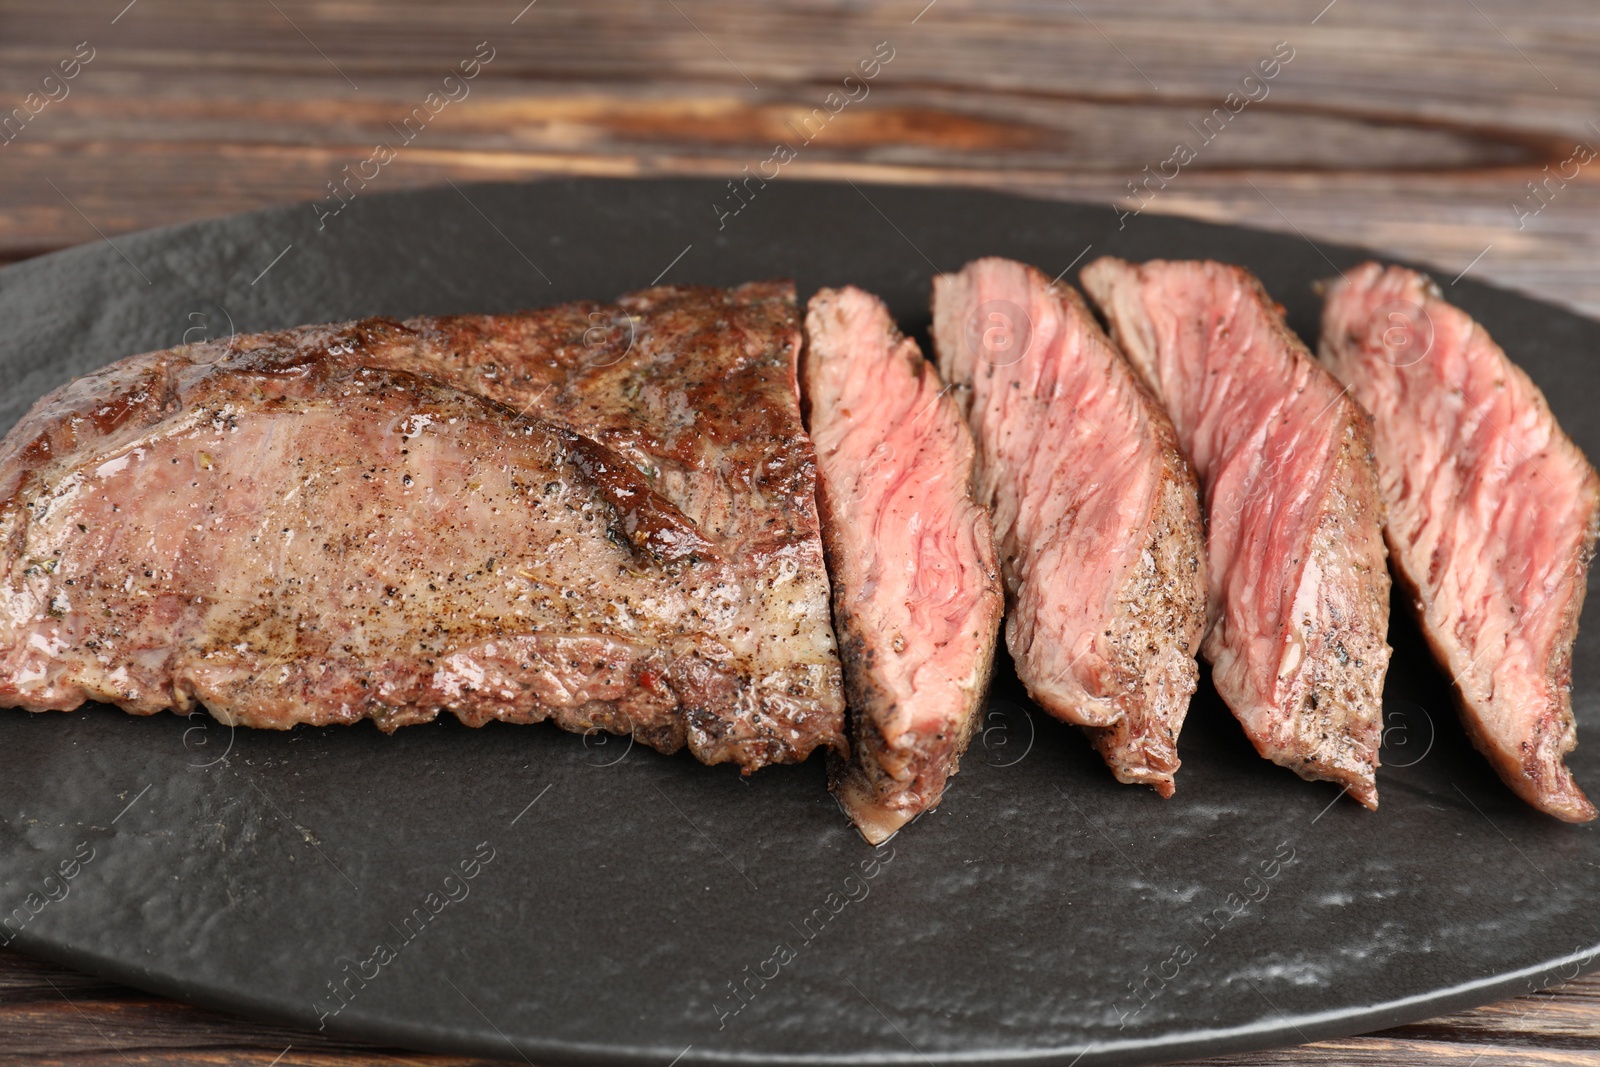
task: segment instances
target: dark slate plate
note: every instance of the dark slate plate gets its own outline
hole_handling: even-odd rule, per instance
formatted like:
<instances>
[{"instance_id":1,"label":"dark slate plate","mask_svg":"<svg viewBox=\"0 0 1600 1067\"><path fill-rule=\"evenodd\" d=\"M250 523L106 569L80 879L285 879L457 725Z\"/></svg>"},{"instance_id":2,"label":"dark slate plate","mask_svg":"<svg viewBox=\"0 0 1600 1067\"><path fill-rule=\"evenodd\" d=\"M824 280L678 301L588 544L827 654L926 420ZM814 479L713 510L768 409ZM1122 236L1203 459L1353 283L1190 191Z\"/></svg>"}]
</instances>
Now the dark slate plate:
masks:
<instances>
[{"instance_id":1,"label":"dark slate plate","mask_svg":"<svg viewBox=\"0 0 1600 1067\"><path fill-rule=\"evenodd\" d=\"M68 715L0 712L0 913L17 948L165 994L351 1037L549 1063L982 1063L1137 1064L1350 1034L1525 992L1574 976L1600 952L1600 839L1594 827L1564 826L1521 807L1460 737L1446 684L1408 623L1396 621L1379 814L1258 759L1207 685L1193 702L1176 799L1115 784L1080 736L1030 708L1002 669L989 719L943 806L875 854L849 829L825 791L821 761L753 776L539 727L414 726L388 738L370 726L236 735L202 716L135 719L99 706ZM121 238L0 270L0 428L49 388L119 356L211 335L370 315L496 311L621 292L663 279L724 284L787 273L803 291L849 281L881 293L908 328L926 328L929 274L996 252L1060 272L1084 254L1222 257L1258 271L1303 336L1315 330L1313 282L1361 253L1263 233L1150 216L1125 221L1104 209L949 190L771 183L739 212L720 183L571 181L360 197L324 224L304 205ZM1600 456L1599 323L1465 280L1448 290L1526 365L1587 452ZM1600 731L1600 618L1591 604L1577 649L1575 703L1585 731ZM1573 760L1578 780L1600 791L1600 742L1588 740Z\"/></svg>"}]
</instances>

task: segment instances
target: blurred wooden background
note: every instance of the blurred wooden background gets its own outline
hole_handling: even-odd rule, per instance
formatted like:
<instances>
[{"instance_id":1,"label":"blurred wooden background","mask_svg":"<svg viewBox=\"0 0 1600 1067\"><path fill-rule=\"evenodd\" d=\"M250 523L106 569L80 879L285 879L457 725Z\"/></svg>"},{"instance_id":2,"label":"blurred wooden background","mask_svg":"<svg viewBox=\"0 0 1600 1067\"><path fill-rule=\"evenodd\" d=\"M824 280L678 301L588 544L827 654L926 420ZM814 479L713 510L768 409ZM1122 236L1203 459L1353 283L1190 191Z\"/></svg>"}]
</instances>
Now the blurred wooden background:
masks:
<instances>
[{"instance_id":1,"label":"blurred wooden background","mask_svg":"<svg viewBox=\"0 0 1600 1067\"><path fill-rule=\"evenodd\" d=\"M1281 40L1295 57L1147 208L1365 244L1433 264L1448 277L1473 264L1474 276L1600 311L1600 164L1568 163L1580 142L1600 150L1600 17L1592 0L1278 0L1160 0L1150 3L921 0L749 3L728 0L407 2L271 0L8 0L0 5L0 118L85 40L95 57L0 150L0 258L14 259L120 232L326 194L326 183L360 162L481 41L495 50L464 101L447 106L371 183L375 190L464 179L519 179L551 174L730 174L755 163L883 40L895 54L862 102L848 106L784 171L786 176L981 185L1108 202L1168 155Z\"/></svg>"},{"instance_id":2,"label":"blurred wooden background","mask_svg":"<svg viewBox=\"0 0 1600 1067\"><path fill-rule=\"evenodd\" d=\"M458 180L517 180L549 175L734 175L763 161L883 41L894 53L862 98L846 106L782 173L868 182L957 183L1099 202L1129 202L1129 187L1170 157L1234 91L1255 95L1144 207L1373 247L1433 265L1446 280L1461 272L1600 314L1600 10L1593 0L1281 0L1164 0L1136 5L1099 0L843 0L757 4L730 0L381 2L374 0L0 0L0 263L140 229L285 202L319 199L383 143L400 144L400 125L443 81L484 42L494 57L366 185L373 192ZM120 1064L446 1062L435 1058L352 1049L187 1008L0 952L0 1063ZM1465 1067L1600 1064L1600 981L1584 980L1519 1001L1371 1036L1222 1061L1240 1064L1459 1064ZM1266 83L1242 82L1282 41L1294 56Z\"/></svg>"}]
</instances>

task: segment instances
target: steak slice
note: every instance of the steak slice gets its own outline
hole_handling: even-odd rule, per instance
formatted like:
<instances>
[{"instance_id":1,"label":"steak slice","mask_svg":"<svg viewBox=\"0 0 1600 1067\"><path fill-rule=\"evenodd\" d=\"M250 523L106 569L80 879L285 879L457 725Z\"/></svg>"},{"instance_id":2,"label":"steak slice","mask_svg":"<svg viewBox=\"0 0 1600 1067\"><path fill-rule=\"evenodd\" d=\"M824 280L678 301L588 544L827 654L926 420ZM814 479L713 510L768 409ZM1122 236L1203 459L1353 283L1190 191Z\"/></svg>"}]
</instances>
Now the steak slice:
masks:
<instances>
[{"instance_id":1,"label":"steak slice","mask_svg":"<svg viewBox=\"0 0 1600 1067\"><path fill-rule=\"evenodd\" d=\"M869 843L880 844L922 811L936 807L979 721L1004 606L989 514L972 500L973 441L959 411L913 340L902 338L882 302L857 288L817 292L807 307L804 381L810 429L819 455L819 499L851 726L852 760L834 759L831 788Z\"/></svg>"},{"instance_id":2,"label":"steak slice","mask_svg":"<svg viewBox=\"0 0 1600 1067\"><path fill-rule=\"evenodd\" d=\"M610 570L573 569L516 624L541 641L583 638L607 649L638 629L636 657L661 644L634 697L662 705L639 739L669 751L684 743L704 762L734 761L745 769L802 759L819 745L844 749L842 685L827 606L827 585L814 499L815 458L801 425L793 375L800 331L791 286L771 282L734 289L663 288L625 297L619 305L577 304L519 315L416 320L407 324L381 319L263 334L133 358L62 388L39 403L0 445L0 500L22 508L24 480L44 487L42 464L66 464L48 477L69 478L75 456L101 454L108 434L150 431L187 405L188 390L230 373L327 361L398 371L408 383L427 379L518 402L516 413L489 402L483 409L542 427L528 412L606 443L570 446L584 459L586 484L612 484L613 537L673 556L677 539L698 561L687 575L623 577ZM490 554L501 560L528 552L556 552L557 530L526 522ZM441 551L406 557L417 568L456 566ZM623 732L636 730L627 716L597 717L594 725ZM341 578L341 557L322 561L320 583ZM585 692L572 677L552 676L577 700ZM404 529L406 515L385 510L382 521ZM122 500L120 522L133 522L134 501ZM454 650L456 639L441 636L432 650ZM242 506L225 491L218 508ZM384 534L375 512L369 523L375 538ZM163 581L178 581L172 566L162 566ZM28 526L17 517L11 537Z\"/></svg>"},{"instance_id":3,"label":"steak slice","mask_svg":"<svg viewBox=\"0 0 1600 1067\"><path fill-rule=\"evenodd\" d=\"M1152 261L1139 266L1104 257L1084 269L1082 278L1132 362L1164 404L1205 489L1208 533L1210 623L1203 646L1216 687L1262 755L1308 778L1338 782L1369 809L1377 806L1375 775L1382 729L1381 694L1390 650L1386 642L1390 585L1380 527L1383 512L1370 441L1370 420L1286 327L1281 312L1252 275L1240 268L1213 262Z\"/></svg>"},{"instance_id":4,"label":"steak slice","mask_svg":"<svg viewBox=\"0 0 1600 1067\"><path fill-rule=\"evenodd\" d=\"M1466 313L1446 303L1430 279L1410 270L1367 263L1328 284L1319 355L1375 418L1374 440L1387 514L1386 537L1427 639L1458 688L1466 731L1509 786L1528 803L1565 821L1588 821L1597 814L1562 761L1576 743L1570 693L1572 652L1600 521L1600 478L1576 445L1562 432L1539 389Z\"/></svg>"},{"instance_id":5,"label":"steak slice","mask_svg":"<svg viewBox=\"0 0 1600 1067\"><path fill-rule=\"evenodd\" d=\"M1148 784L1170 797L1177 766L1176 740L1199 677L1195 657L1205 620L1203 541L1195 481L1166 418L1107 339L1076 292L1017 262L988 257L934 280L933 335L941 369L962 398L979 448L978 501L991 505L1010 608L1006 642L1030 696L1054 716L1085 728L1120 782Z\"/></svg>"}]
</instances>

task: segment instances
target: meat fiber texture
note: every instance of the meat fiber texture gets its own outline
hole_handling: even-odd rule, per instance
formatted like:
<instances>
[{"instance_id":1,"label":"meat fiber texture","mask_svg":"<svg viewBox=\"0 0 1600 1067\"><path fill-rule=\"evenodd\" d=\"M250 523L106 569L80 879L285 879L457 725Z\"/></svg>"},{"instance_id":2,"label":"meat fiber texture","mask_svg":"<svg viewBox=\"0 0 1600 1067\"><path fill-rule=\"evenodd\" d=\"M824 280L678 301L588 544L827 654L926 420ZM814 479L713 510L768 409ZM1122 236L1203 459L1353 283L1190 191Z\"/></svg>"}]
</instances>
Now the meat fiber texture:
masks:
<instances>
[{"instance_id":1,"label":"meat fiber texture","mask_svg":"<svg viewBox=\"0 0 1600 1067\"><path fill-rule=\"evenodd\" d=\"M1390 584L1381 529L1383 511L1370 436L1370 419L1286 327L1280 309L1251 274L1241 268L1208 261L1151 261L1140 266L1106 257L1084 268L1081 281L1111 323L1114 336L1168 412L1205 491L1209 570L1209 627L1202 647L1216 687L1262 755L1309 778L1337 782L1368 808L1377 807L1376 772L1382 728L1382 687L1390 653L1386 640Z\"/></svg>"},{"instance_id":2,"label":"meat fiber texture","mask_svg":"<svg viewBox=\"0 0 1600 1067\"><path fill-rule=\"evenodd\" d=\"M1119 781L1148 784L1170 797L1178 762L1177 739L1199 675L1195 657L1205 620L1205 564L1196 483L1167 419L1099 327L1077 292L1018 262L988 257L934 280L933 335L941 370L960 395L979 448L978 500L991 505L1009 604L1006 643L1031 698L1057 718L1083 726Z\"/></svg>"},{"instance_id":3,"label":"meat fiber texture","mask_svg":"<svg viewBox=\"0 0 1600 1067\"><path fill-rule=\"evenodd\" d=\"M1577 823L1597 814L1563 762L1576 743L1570 693L1572 653L1600 522L1600 478L1577 446L1562 432L1538 387L1467 314L1445 302L1426 275L1368 262L1327 283L1319 356L1373 415L1389 547L1427 639L1458 689L1464 723L1474 743L1520 798L1553 816Z\"/></svg>"},{"instance_id":4,"label":"meat fiber texture","mask_svg":"<svg viewBox=\"0 0 1600 1067\"><path fill-rule=\"evenodd\" d=\"M801 425L794 379L800 326L791 286L769 282L731 290L658 288L610 304L580 304L511 316L361 322L254 335L131 358L41 399L0 447L0 703L45 710L101 699L141 714L202 703L223 721L272 727L373 718L386 729L451 710L466 722L555 720L569 729L626 732L665 752L687 744L699 759L754 767L802 759L819 745L844 749L843 696L814 499L815 457Z\"/></svg>"},{"instance_id":5,"label":"meat fiber texture","mask_svg":"<svg viewBox=\"0 0 1600 1067\"><path fill-rule=\"evenodd\" d=\"M819 500L850 719L852 759L834 759L832 789L867 841L880 844L918 814L937 805L980 719L1004 604L989 515L972 497L973 440L954 401L913 340L902 337L881 301L857 288L824 289L810 300L806 319L805 398L819 465Z\"/></svg>"}]
</instances>

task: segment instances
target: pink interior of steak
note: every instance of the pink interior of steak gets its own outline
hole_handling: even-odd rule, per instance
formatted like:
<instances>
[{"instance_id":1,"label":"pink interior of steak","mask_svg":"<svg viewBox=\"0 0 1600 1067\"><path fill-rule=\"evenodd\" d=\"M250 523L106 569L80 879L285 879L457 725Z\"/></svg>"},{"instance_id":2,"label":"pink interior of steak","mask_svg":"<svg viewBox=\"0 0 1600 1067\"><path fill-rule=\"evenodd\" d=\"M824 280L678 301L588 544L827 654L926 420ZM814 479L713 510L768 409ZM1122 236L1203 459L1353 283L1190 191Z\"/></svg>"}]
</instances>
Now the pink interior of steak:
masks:
<instances>
[{"instance_id":1,"label":"pink interior of steak","mask_svg":"<svg viewBox=\"0 0 1600 1067\"><path fill-rule=\"evenodd\" d=\"M834 790L869 841L881 842L913 816L936 804L976 724L988 679L1003 603L988 514L971 499L973 443L959 412L913 341L902 338L882 302L858 289L822 290L811 300L808 313L805 379L811 433L818 452L823 530L833 586L833 608L854 727L852 766L836 769Z\"/></svg>"},{"instance_id":2,"label":"pink interior of steak","mask_svg":"<svg viewBox=\"0 0 1600 1067\"><path fill-rule=\"evenodd\" d=\"M1570 699L1571 654L1600 516L1600 479L1577 447L1562 433L1538 388L1465 313L1444 302L1429 279L1412 271L1368 262L1329 283L1320 355L1375 418L1375 444L1388 512L1388 538L1399 569L1414 591L1426 634L1461 693L1468 732L1509 784L1529 802L1558 817L1579 822L1596 814L1562 761L1576 742Z\"/></svg>"},{"instance_id":3,"label":"pink interior of steak","mask_svg":"<svg viewBox=\"0 0 1600 1067\"><path fill-rule=\"evenodd\" d=\"M1080 725L1108 726L1120 718L1114 691L1100 681L1111 674L1112 651L1102 639L1122 578L1146 547L1143 531L1158 484L1159 464L1144 462L1156 448L1135 391L1115 388L1103 360L1078 358L1085 335L1073 329L1056 297L1046 288L1031 284L1027 268L1007 260L977 260L958 274L937 276L934 285L934 333L942 371L949 381L968 388L969 420L979 445L978 498L991 505L1010 603L1006 643L1031 696L1050 712Z\"/></svg>"},{"instance_id":4,"label":"pink interior of steak","mask_svg":"<svg viewBox=\"0 0 1600 1067\"><path fill-rule=\"evenodd\" d=\"M1055 716L1090 728L1097 746L1122 781L1147 783L1170 795L1177 760L1176 739L1198 677L1194 656L1203 622L1203 559L1194 483L1175 446L1170 428L1074 292L1020 263L990 257L934 280L934 336L942 367L951 382L962 387L979 450L979 499L991 504L1010 604L1006 642L1030 695Z\"/></svg>"},{"instance_id":5,"label":"pink interior of steak","mask_svg":"<svg viewBox=\"0 0 1600 1067\"><path fill-rule=\"evenodd\" d=\"M1165 406L1206 492L1211 626L1202 649L1213 666L1213 681L1262 754L1308 777L1341 782L1359 801L1376 807L1375 773L1381 729L1381 690L1387 659L1388 580L1379 526L1381 510L1364 415L1288 331L1277 308L1247 271L1217 263L1153 261L1139 266L1104 258L1085 269L1082 279L1111 322L1127 354Z\"/></svg>"}]
</instances>

